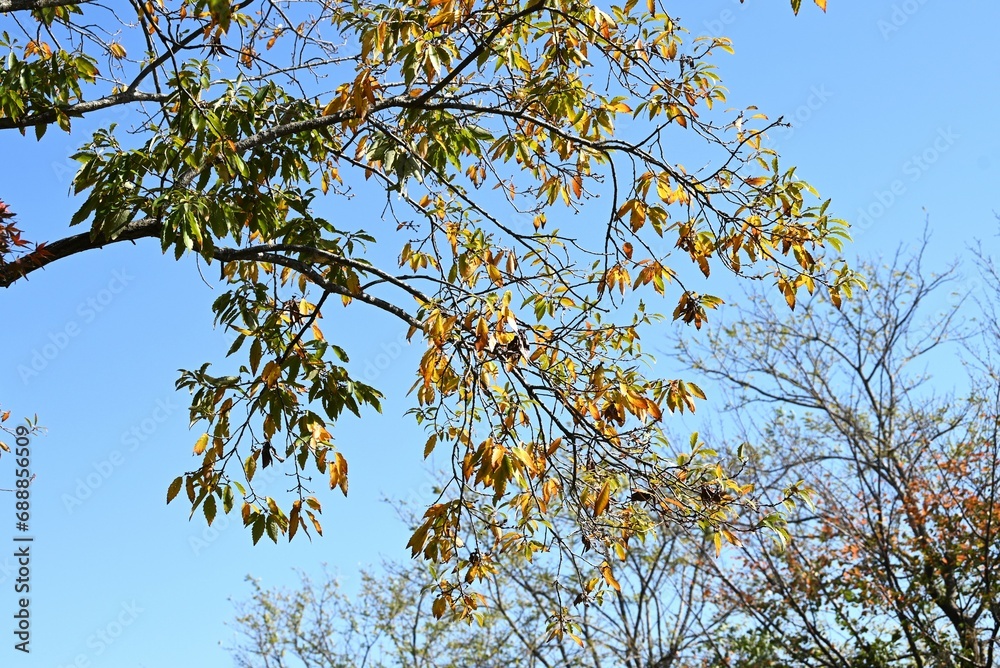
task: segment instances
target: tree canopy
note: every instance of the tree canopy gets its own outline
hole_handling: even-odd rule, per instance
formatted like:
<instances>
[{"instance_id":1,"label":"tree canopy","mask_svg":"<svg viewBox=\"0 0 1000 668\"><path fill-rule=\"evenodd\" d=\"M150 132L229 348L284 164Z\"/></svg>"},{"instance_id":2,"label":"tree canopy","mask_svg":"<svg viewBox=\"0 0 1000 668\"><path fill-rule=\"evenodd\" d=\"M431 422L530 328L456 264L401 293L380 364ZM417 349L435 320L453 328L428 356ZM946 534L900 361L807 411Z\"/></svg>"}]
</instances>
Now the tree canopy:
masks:
<instances>
[{"instance_id":1,"label":"tree canopy","mask_svg":"<svg viewBox=\"0 0 1000 668\"><path fill-rule=\"evenodd\" d=\"M660 431L664 412L692 410L704 393L695 383L652 375L638 336L664 312L699 329L724 299L709 292L725 274L768 280L793 308L800 292L825 294L836 306L862 281L839 257L848 226L761 140L777 124L754 108L730 111L713 58L732 47L725 37L689 37L663 1L606 5L578 0L366 0L293 3L213 0L130 3L126 9L59 0L0 0L4 67L0 75L0 129L41 138L51 129L71 133L80 117L103 119L101 128L80 143L73 189L81 204L67 224L85 231L56 240L30 240L32 222L14 219L15 194L0 205L0 284L9 288L51 263L112 243L152 239L177 258L193 253L218 270L224 291L213 304L216 321L234 334L231 369L199 363L182 372L176 387L190 391L196 465L170 483L166 499L183 498L211 524L219 512L239 511L254 540L322 531L311 470L347 494L349 463L330 432L341 413L380 409L381 391L351 374L348 352L324 332L324 321L365 317L365 308L389 313L424 350L415 376L413 417L429 431L419 450L449 449L455 473L411 534L412 554L452 566L452 586L443 588L434 610L474 610L477 598L465 586L494 572L497 554L531 555L562 539L550 520L550 508L565 508L594 552L599 587L618 588L611 559L626 552L631 539L662 523L699 524L722 542L739 542L728 526L742 510L756 514L755 526L784 531L779 517L753 500L750 487L732 479L696 434L680 453ZM291 493L255 485L256 471L279 466L294 479ZM331 207L353 200L369 202L367 219L334 219ZM128 128L101 116L118 106L132 109Z\"/></svg>"}]
</instances>

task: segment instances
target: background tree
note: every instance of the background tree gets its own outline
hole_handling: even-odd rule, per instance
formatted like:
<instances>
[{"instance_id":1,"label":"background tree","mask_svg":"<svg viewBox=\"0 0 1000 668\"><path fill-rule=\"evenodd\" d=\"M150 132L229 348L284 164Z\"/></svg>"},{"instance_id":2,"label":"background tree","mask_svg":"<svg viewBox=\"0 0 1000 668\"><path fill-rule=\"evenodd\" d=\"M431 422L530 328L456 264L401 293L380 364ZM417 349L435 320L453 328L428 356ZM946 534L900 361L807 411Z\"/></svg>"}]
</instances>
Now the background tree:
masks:
<instances>
[{"instance_id":1,"label":"background tree","mask_svg":"<svg viewBox=\"0 0 1000 668\"><path fill-rule=\"evenodd\" d=\"M743 391L734 393L737 410L729 415L753 446L728 463L760 486L762 503L786 503L788 485L811 486L813 505L799 504L788 519L794 526L788 548L745 525L734 535L742 546L716 554L713 532L697 533L668 523L619 558L596 540L592 546L567 507L552 508L557 548L528 562L512 560L489 582L476 617L481 625L443 625L432 608L447 579L417 563L363 576L361 598L338 604L328 618L316 613L304 624L292 608L330 594L310 581L295 594L262 590L240 608L238 654L247 668L268 665L283 653L311 665L297 637L328 648L329 657L351 650L345 665L403 666L679 666L984 667L997 665L1000 468L1000 384L995 364L1000 331L995 307L1000 281L987 258L976 257L988 280L972 302L979 280L959 282L955 271L929 276L919 254L898 256L889 265L865 267L873 288L840 311L810 299L793 318L758 292L736 311L736 323L709 329L699 346L686 338L680 349L690 362ZM575 564L592 549L614 564L615 587L603 591L585 577L573 578L560 563Z\"/></svg>"},{"instance_id":2,"label":"background tree","mask_svg":"<svg viewBox=\"0 0 1000 668\"><path fill-rule=\"evenodd\" d=\"M321 529L311 470L347 494L349 465L328 431L341 413L380 407L381 392L351 376L347 352L323 333L322 318L354 317L359 306L389 313L426 346L416 377L414 415L430 432L423 451L450 448L455 476L409 540L414 554L454 565L454 588L442 592L442 605L472 609L478 599L464 585L492 573L499 552L530 556L554 540L546 528L549 505L563 503L588 535L617 551L659 521L722 526L735 515L747 490L709 462L676 461L658 429L663 410L691 410L703 391L684 380L649 377L642 366L639 330L657 318L633 292L669 297L674 318L699 326L722 299L693 289L693 274L708 278L713 268L769 279L793 306L799 289L820 290L836 303L860 281L837 257L847 224L828 215L826 204L760 141L774 124L753 110L728 113L716 109L726 99L711 58L731 45L723 38L685 39L685 31L659 2L608 7L578 0L411 0L301 3L210 0L132 3L121 14L95 3L2 0L4 68L0 74L0 129L41 137L52 127L71 133L74 121L127 105L138 120L126 129L109 122L80 145L74 188L82 203L68 225L88 225L85 232L33 247L6 226L0 284L10 286L46 265L107 244L151 238L177 257L192 253L217 268L226 290L214 303L215 320L235 335L231 351L242 360L217 371L207 363L183 372L177 386L192 392L191 420L205 426L193 449L199 463L169 484L168 502L181 494L209 521L238 507L254 541ZM381 203L368 221L330 220L321 211L354 196ZM254 483L255 471L281 465L293 479L290 497ZM599 196L603 205L582 224L571 216ZM655 498L658 516L631 501L636 490ZM615 581L606 560L596 565L608 587ZM493 544L462 553L488 531ZM530 226L511 226L510 214L527 216Z\"/></svg>"},{"instance_id":3,"label":"background tree","mask_svg":"<svg viewBox=\"0 0 1000 668\"><path fill-rule=\"evenodd\" d=\"M360 593L355 597L346 596L335 579L302 575L302 586L293 590L264 588L255 580L252 598L237 603L236 640L230 649L241 668L300 666L352 666L426 668L477 666L547 667L551 666L657 668L706 665L711 635L702 623L710 618L707 599L702 594L704 571L679 558L690 549L691 535L675 527L630 550L618 570L620 591L608 591L606 597L566 588L555 555L540 555L533 564L511 559L489 583L474 624L453 624L439 618L433 609L442 578L417 560L406 564L387 564L361 574Z\"/></svg>"},{"instance_id":4,"label":"background tree","mask_svg":"<svg viewBox=\"0 0 1000 668\"><path fill-rule=\"evenodd\" d=\"M718 600L734 636L748 650L741 661L719 661L723 665L978 667L997 666L1000 628L1000 584L997 580L1000 551L1000 378L998 361L997 275L990 260L979 253L976 258L986 280L958 282L955 271L929 275L921 262L922 250L913 256L898 255L890 265L866 267L872 288L838 312L810 302L792 321L759 295L740 310L735 325L713 330L703 345L680 344L688 359L707 374L740 389L734 407L751 440L760 444L752 471L761 490L780 490L801 479L813 488L815 504L791 515L793 538L785 551L750 537L738 557L708 564L716 576Z\"/></svg>"}]
</instances>

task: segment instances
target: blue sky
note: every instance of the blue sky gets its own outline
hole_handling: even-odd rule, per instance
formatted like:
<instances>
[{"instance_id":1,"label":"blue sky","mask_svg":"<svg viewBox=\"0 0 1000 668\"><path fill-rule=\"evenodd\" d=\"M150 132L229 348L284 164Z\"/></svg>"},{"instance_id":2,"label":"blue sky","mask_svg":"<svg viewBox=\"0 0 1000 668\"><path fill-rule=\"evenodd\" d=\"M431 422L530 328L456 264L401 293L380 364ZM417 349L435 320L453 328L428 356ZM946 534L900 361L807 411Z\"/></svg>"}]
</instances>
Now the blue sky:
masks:
<instances>
[{"instance_id":1,"label":"blue sky","mask_svg":"<svg viewBox=\"0 0 1000 668\"><path fill-rule=\"evenodd\" d=\"M351 354L354 368L387 394L383 415L341 419L334 435L351 462L351 496L324 493L325 538L251 547L248 534L235 522L207 531L201 521L188 522L184 507L163 505L167 483L191 463L190 448L198 434L188 429L187 396L173 391L178 369L223 358L231 339L212 327L210 304L218 293L200 280L193 258L175 262L151 243L117 245L57 263L2 293L0 401L16 415L38 413L49 433L33 442L33 643L30 658L12 651L9 632L14 605L11 548L0 553L0 634L3 665L116 667L123 666L229 665L230 598L246 595L245 575L260 577L267 586L296 582L292 567L313 571L328 563L350 586L358 567L385 558L405 558L406 531L382 496L420 501L431 491L427 464L421 460L422 432L404 414L417 354L402 342L398 323L368 311L341 324L330 314L325 326ZM852 255L879 256L918 239L928 218L933 240L929 262L942 266L976 237L996 252L1000 134L995 126L1000 100L1000 57L993 46L1000 5L982 0L957 4L936 0L850 2L831 0L827 15L809 4L794 18L785 2L687 1L668 4L693 34L725 34L733 39L737 54L716 60L734 108L754 104L773 118L783 115L796 126L772 138L784 160L832 200L835 213L855 223ZM94 123L80 122L73 138L52 130L40 144L7 132L0 139L0 195L18 214L21 226L32 239L58 239L76 205L67 193L74 166L67 158ZM13 499L0 495L1 543L13 532ZM11 459L0 459L0 487L11 487ZM18 373L39 354L37 375Z\"/></svg>"}]
</instances>

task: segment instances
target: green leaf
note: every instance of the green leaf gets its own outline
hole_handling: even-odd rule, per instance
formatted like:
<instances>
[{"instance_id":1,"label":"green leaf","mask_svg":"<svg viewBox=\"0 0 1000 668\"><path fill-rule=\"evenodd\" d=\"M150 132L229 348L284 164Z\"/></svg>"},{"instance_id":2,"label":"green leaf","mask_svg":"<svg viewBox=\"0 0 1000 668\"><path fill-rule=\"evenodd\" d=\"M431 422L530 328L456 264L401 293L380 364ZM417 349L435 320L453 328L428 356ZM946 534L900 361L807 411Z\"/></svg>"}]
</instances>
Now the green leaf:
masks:
<instances>
[{"instance_id":1,"label":"green leaf","mask_svg":"<svg viewBox=\"0 0 1000 668\"><path fill-rule=\"evenodd\" d=\"M253 544L256 545L263 534L265 527L265 520L263 515L258 514L254 520L251 532L252 536Z\"/></svg>"},{"instance_id":2,"label":"green leaf","mask_svg":"<svg viewBox=\"0 0 1000 668\"><path fill-rule=\"evenodd\" d=\"M217 22L224 32L227 31L230 25L232 8L228 0L209 0L209 9L212 16Z\"/></svg>"},{"instance_id":3,"label":"green leaf","mask_svg":"<svg viewBox=\"0 0 1000 668\"><path fill-rule=\"evenodd\" d=\"M273 515L268 515L266 522L266 527L268 535L271 538L273 542L277 543L279 530L277 518Z\"/></svg>"},{"instance_id":4,"label":"green leaf","mask_svg":"<svg viewBox=\"0 0 1000 668\"><path fill-rule=\"evenodd\" d=\"M227 514L232 510L234 503L234 495L231 486L227 486L222 489L223 510Z\"/></svg>"},{"instance_id":5,"label":"green leaf","mask_svg":"<svg viewBox=\"0 0 1000 668\"><path fill-rule=\"evenodd\" d=\"M168 488L167 495L167 505L176 497L180 490L182 485L183 480L181 476L177 476L171 483Z\"/></svg>"},{"instance_id":6,"label":"green leaf","mask_svg":"<svg viewBox=\"0 0 1000 668\"><path fill-rule=\"evenodd\" d=\"M204 514L208 524L211 525L216 515L217 510L215 496L213 495L209 495L204 502L203 507Z\"/></svg>"},{"instance_id":7,"label":"green leaf","mask_svg":"<svg viewBox=\"0 0 1000 668\"><path fill-rule=\"evenodd\" d=\"M240 334L235 340L227 353L227 357L230 356L239 350L242 346L245 340L245 335Z\"/></svg>"},{"instance_id":8,"label":"green leaf","mask_svg":"<svg viewBox=\"0 0 1000 668\"><path fill-rule=\"evenodd\" d=\"M256 374L262 355L262 346L260 340L255 337L251 345L249 359L252 373Z\"/></svg>"}]
</instances>

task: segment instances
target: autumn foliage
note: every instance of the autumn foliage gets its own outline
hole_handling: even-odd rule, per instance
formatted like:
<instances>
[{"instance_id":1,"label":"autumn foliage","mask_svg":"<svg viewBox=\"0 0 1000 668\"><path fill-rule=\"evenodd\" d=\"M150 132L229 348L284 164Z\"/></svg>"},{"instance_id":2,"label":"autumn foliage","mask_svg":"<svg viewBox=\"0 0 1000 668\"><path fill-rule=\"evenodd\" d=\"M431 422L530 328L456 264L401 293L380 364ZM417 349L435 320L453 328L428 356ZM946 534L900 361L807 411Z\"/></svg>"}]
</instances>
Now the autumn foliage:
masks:
<instances>
[{"instance_id":1,"label":"autumn foliage","mask_svg":"<svg viewBox=\"0 0 1000 668\"><path fill-rule=\"evenodd\" d=\"M635 541L659 525L701 526L717 544L738 542L733 523L748 512L757 526L784 535L781 516L753 500L750 485L734 480L702 438L670 443L660 428L669 412L693 411L705 394L694 381L651 376L640 336L663 316L701 328L724 299L691 286L716 284L720 272L766 279L792 308L801 294L822 295L837 305L863 282L839 257L848 227L762 140L776 122L754 108L728 112L715 57L733 49L727 38L691 36L671 15L670 2L607 4L568 0L411 0L297 3L190 0L138 3L119 15L99 5L26 2L17 2L0 44L7 60L0 81L0 128L40 138L51 128L73 133L75 119L126 106L135 114L127 129L108 122L80 143L73 189L80 206L67 225L85 228L0 266L0 283L9 287L50 262L111 243L149 239L177 258L195 253L217 270L224 291L213 305L216 322L232 334L231 363L194 363L176 383L191 396L195 462L166 491L212 523L219 513L239 512L254 541L323 533L317 485L348 493L349 444L335 445L332 427L341 414L380 410L382 391L356 378L347 352L324 327L324 318L358 318L371 308L393 317L422 352L412 388L414 418L428 430L413 454L448 451L455 473L409 538L411 552L452 568L435 609L474 610L477 597L466 586L491 575L501 554L529 559L556 541L548 527L554 507L571 513L584 540L600 554L588 566L599 586L618 590L613 566ZM260 484L260 469L280 466L292 479L290 492ZM356 198L372 203L360 218L329 215ZM5 250L23 245L17 229L5 223ZM666 148L694 137L696 150Z\"/></svg>"}]
</instances>

